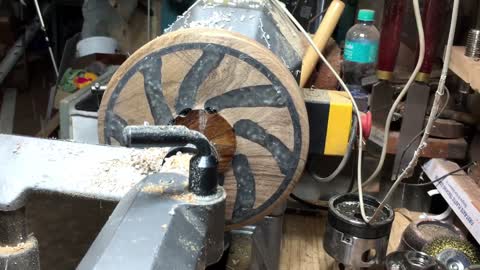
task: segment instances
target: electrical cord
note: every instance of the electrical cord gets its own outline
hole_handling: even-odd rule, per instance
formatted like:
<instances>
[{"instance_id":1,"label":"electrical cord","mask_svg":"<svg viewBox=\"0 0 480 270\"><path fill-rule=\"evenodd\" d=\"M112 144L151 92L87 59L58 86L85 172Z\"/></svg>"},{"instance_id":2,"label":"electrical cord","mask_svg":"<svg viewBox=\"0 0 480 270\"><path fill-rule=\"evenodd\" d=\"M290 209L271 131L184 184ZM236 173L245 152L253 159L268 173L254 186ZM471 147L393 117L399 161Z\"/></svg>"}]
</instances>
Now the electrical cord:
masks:
<instances>
[{"instance_id":1,"label":"electrical cord","mask_svg":"<svg viewBox=\"0 0 480 270\"><path fill-rule=\"evenodd\" d=\"M374 180L378 175L383 167L387 152L388 138L389 136L391 123L396 109L404 97L407 93L415 78L417 74L420 70L422 66L424 58L425 50L425 42L423 25L420 11L419 2L418 0L413 0L414 11L418 33L419 43L419 55L417 63L415 68L411 76L402 90L394 102L388 114L385 126L382 149L379 161L375 170L374 171L363 184L364 186ZM359 187L358 189L360 194L361 187Z\"/></svg>"},{"instance_id":2,"label":"electrical cord","mask_svg":"<svg viewBox=\"0 0 480 270\"><path fill-rule=\"evenodd\" d=\"M339 164L336 168L330 175L326 177L322 177L317 174L313 169L314 168L309 167L308 170L309 175L316 181L320 183L326 183L330 182L334 179L342 172L349 160L351 153L350 149L353 147L353 144L355 140L357 127L358 126L358 122L357 118L353 117L352 122L349 138L348 144L346 150L346 152L343 157Z\"/></svg>"},{"instance_id":3,"label":"electrical cord","mask_svg":"<svg viewBox=\"0 0 480 270\"><path fill-rule=\"evenodd\" d=\"M384 136L384 144L382 150L382 157L374 173L369 178L369 180L375 178L383 166L383 163L386 155L387 143L391 120L395 110L401 100L406 93L413 82L422 65L425 51L425 45L423 28L419 5L418 0L413 0L415 15L419 38L419 44L420 46L418 63L415 69L404 88L395 101L388 115L386 125ZM283 6L278 3L278 1L273 1L274 5L285 13L285 14L295 25L302 33L322 61L329 69L340 83L341 87L345 90L353 104L358 121L361 122L361 116L357 105L349 89L341 78L326 59L308 34L288 10ZM357 183L358 189L360 210L363 220L368 224L371 220L366 216L363 198L362 181L362 164L363 132L362 125L359 125L358 148L357 173ZM376 212L378 216L379 207Z\"/></svg>"},{"instance_id":4,"label":"electrical cord","mask_svg":"<svg viewBox=\"0 0 480 270\"><path fill-rule=\"evenodd\" d=\"M314 50L322 61L328 68L339 82L342 88L346 92L350 99L354 108L354 111L359 123L361 122L361 116L360 111L355 100L346 84L335 70L330 64L315 44L310 36L291 13L283 6L276 0L273 1L273 3L276 7L284 12L284 13L304 36L310 45ZM357 176L358 182L361 186L362 172L362 166L363 136L363 129L361 123L358 126L358 145ZM363 195L359 194L361 209L362 216L366 218L365 211L363 204Z\"/></svg>"},{"instance_id":5,"label":"electrical cord","mask_svg":"<svg viewBox=\"0 0 480 270\"><path fill-rule=\"evenodd\" d=\"M407 145L402 151L401 156L399 162L399 164L402 164L404 157L407 151L422 134L424 133L425 129L424 127L420 132L416 134L416 136L411 139ZM444 87L446 91L447 95L446 99L444 104L436 116L434 121L435 121L439 118L442 113L446 108L450 99L450 92L447 87ZM395 176L399 175L400 171L400 166L399 166L395 174Z\"/></svg>"},{"instance_id":6,"label":"electrical cord","mask_svg":"<svg viewBox=\"0 0 480 270\"><path fill-rule=\"evenodd\" d=\"M402 182L402 184L409 186L419 187L423 187L431 185L442 181L448 177L456 173L464 170L470 167L475 164L477 163L473 161L465 165L440 177L439 177L436 179L426 183L406 183Z\"/></svg>"},{"instance_id":7,"label":"electrical cord","mask_svg":"<svg viewBox=\"0 0 480 270\"><path fill-rule=\"evenodd\" d=\"M440 106L440 101L444 93L444 88L448 73L455 32L459 8L459 0L454 0L451 21L445 55L444 63L442 69L442 71L437 89L425 130L418 147L409 163L405 169L395 181L387 193L385 197L373 214L370 221L374 221L390 197L405 177L409 175L416 165L420 156L420 154L427 143L426 142L428 138L436 116Z\"/></svg>"}]
</instances>

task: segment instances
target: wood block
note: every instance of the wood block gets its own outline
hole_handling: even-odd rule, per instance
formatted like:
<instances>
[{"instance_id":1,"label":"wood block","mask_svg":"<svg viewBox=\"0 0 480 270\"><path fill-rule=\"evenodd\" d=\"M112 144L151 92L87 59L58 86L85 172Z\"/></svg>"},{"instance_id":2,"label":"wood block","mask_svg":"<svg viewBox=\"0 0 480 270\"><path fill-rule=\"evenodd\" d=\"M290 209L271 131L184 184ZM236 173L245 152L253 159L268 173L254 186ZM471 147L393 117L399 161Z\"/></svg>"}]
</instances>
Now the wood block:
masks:
<instances>
[{"instance_id":1,"label":"wood block","mask_svg":"<svg viewBox=\"0 0 480 270\"><path fill-rule=\"evenodd\" d=\"M465 46L456 46L452 48L451 62L449 68L456 74L464 81L470 84L471 88L476 91L480 93L480 61L475 61L471 58L465 56L464 54L465 50Z\"/></svg>"}]
</instances>

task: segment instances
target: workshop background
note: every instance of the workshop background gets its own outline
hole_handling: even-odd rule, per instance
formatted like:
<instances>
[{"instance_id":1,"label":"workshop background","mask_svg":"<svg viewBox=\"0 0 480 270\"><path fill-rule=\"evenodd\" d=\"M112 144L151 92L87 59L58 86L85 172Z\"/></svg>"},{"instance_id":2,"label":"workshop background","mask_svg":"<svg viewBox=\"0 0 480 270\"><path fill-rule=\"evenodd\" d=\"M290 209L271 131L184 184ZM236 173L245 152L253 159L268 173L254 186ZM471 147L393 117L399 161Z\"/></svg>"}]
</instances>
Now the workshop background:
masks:
<instances>
[{"instance_id":1,"label":"workshop background","mask_svg":"<svg viewBox=\"0 0 480 270\"><path fill-rule=\"evenodd\" d=\"M237 183L232 197L227 183L227 216L219 219L227 223L224 253L216 264L208 265L208 269L465 269L478 269L480 262L480 139L480 29L480 0L460 0L444 95L434 102L437 86L441 84L455 0L419 0L424 23L427 60L411 86L412 93L402 98L394 111L386 143L383 132L390 108L411 77L419 56L418 30L414 14L414 0L282 0L284 5L311 36L335 71L345 78L344 56L347 33L356 23L358 11L366 9L375 11L373 25L380 31L377 72L364 80L368 103L358 120L352 102L337 79L277 5L258 8L258 13L241 10L231 15L237 1L190 0L0 0L0 196L7 194L16 181L16 172L39 168L54 155L76 159L67 147L38 148L34 156L17 160L14 156L23 151L18 145L23 139L7 135L23 136L78 143L77 152L85 144L126 145L121 132L116 130L110 112L122 114L127 125L159 124L162 117L153 113L159 108L140 108L144 104L130 96L145 85L130 70L156 81L176 83L186 77L192 80L185 88L212 89L221 83L200 80L203 68L208 69L219 47L230 47L218 61L228 58L230 67L216 75L218 80L234 81L244 88L270 83L285 96L263 102L235 101L257 111L245 111L221 99L227 94L217 89L198 99L212 106L215 115L230 123L202 133L216 145L233 136L238 149L246 149L241 156L217 147L220 185L237 175L231 165L238 156L248 157L254 168L250 175L267 184L257 184L253 199L240 190L248 188L248 183ZM21 211L25 213L26 233L38 239L39 263L33 269L94 269L80 264L117 205L119 198L111 199L74 194L33 184ZM384 215L395 215L384 234L366 237L352 236L366 253L341 244L332 220L345 218L332 210L333 198L358 191L358 125L363 129L362 176L376 175L362 188L374 210L395 184L396 190L389 198ZM135 61L151 58L155 48L168 48L177 41L183 45L197 40L221 44L213 50L201 48L206 66L195 62L200 53L185 49L177 55L163 56L184 58L159 67L160 72L148 74ZM259 125L232 125L229 116L239 121L250 116L256 122L272 126L278 137L267 145L269 158L257 158L266 151L244 147L251 131L266 137L272 136ZM402 258L393 257L396 251L414 250L437 259L432 265L398 268L387 263L402 264ZM8 263L9 232L8 219L0 215L0 269L22 269ZM287 157L300 164L284 170L270 167L286 159L274 154L278 140L297 150ZM210 115L209 106L203 110L177 109L178 117L163 125L181 124L201 132L203 127L189 126L194 113ZM253 55L257 70L251 71L235 60L233 51ZM416 152L433 107L438 107L425 146ZM61 171L64 164L51 162L54 166L29 173L49 180L48 171ZM404 172L412 158L419 161L398 186L393 182ZM200 32L220 29L241 34L223 34L203 37ZM73 174L94 168L79 158ZM174 36L177 31L198 27L204 30L186 32L191 36ZM363 223L360 211L356 209L354 220ZM165 96L166 103L174 100L177 94ZM384 159L382 169L376 173L378 161ZM237 98L252 98L242 92ZM254 94L257 100L265 98L263 94ZM253 0L253 4L275 1ZM99 185L99 190L108 188L109 184ZM0 212L6 210L0 198ZM436 13L426 11L430 4ZM146 66L159 63L144 61ZM268 111L258 104L268 104ZM17 166L18 160L29 161ZM58 174L69 178L69 172ZM30 174L22 171L19 178Z\"/></svg>"}]
</instances>

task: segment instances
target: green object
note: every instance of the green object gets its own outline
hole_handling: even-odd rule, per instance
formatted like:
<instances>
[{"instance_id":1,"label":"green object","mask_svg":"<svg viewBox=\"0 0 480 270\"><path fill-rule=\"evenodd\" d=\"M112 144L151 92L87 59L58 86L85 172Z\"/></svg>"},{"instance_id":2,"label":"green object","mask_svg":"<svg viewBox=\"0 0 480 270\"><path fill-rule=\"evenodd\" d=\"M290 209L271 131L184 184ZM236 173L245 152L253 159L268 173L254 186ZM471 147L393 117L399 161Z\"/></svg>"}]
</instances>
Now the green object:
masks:
<instances>
[{"instance_id":1,"label":"green object","mask_svg":"<svg viewBox=\"0 0 480 270\"><path fill-rule=\"evenodd\" d=\"M365 9L361 9L358 13L358 20L363 21L374 21L375 17L375 11L373 10Z\"/></svg>"},{"instance_id":2,"label":"green object","mask_svg":"<svg viewBox=\"0 0 480 270\"><path fill-rule=\"evenodd\" d=\"M84 72L84 71L85 70L68 68L65 72L60 81L59 84L60 87L63 91L71 93L77 90L77 88L74 82L75 78L80 74Z\"/></svg>"},{"instance_id":3,"label":"green object","mask_svg":"<svg viewBox=\"0 0 480 270\"><path fill-rule=\"evenodd\" d=\"M362 63L362 64L369 63L374 63L377 61L378 49L378 42L373 42L369 40L358 40L354 41L350 40L347 40L345 45L344 54L344 59L351 62Z\"/></svg>"}]
</instances>

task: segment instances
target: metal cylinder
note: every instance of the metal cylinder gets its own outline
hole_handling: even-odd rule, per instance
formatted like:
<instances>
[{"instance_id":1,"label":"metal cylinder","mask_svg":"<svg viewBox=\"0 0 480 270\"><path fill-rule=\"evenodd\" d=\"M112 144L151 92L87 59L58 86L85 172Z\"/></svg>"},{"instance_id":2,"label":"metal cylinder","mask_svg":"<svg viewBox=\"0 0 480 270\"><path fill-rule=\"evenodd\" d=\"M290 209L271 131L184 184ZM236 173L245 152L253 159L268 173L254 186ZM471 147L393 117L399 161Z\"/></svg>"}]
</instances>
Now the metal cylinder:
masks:
<instances>
[{"instance_id":1,"label":"metal cylinder","mask_svg":"<svg viewBox=\"0 0 480 270\"><path fill-rule=\"evenodd\" d=\"M388 255L385 261L385 269L388 270L445 270L447 269L434 258L426 254L421 252L411 251L398 251L392 253Z\"/></svg>"},{"instance_id":2,"label":"metal cylinder","mask_svg":"<svg viewBox=\"0 0 480 270\"><path fill-rule=\"evenodd\" d=\"M329 202L328 219L323 245L326 252L345 268L350 268L357 269L366 268L383 263L386 255L391 228L394 217L394 211L390 206L386 205L382 210L376 222L369 224L365 223L361 217L358 198L358 194L343 194L331 198ZM366 215L371 216L380 203L373 197L365 195L364 200Z\"/></svg>"},{"instance_id":3,"label":"metal cylinder","mask_svg":"<svg viewBox=\"0 0 480 270\"><path fill-rule=\"evenodd\" d=\"M471 29L468 34L465 52L465 56L473 58L476 61L480 60L480 30L476 29Z\"/></svg>"}]
</instances>

